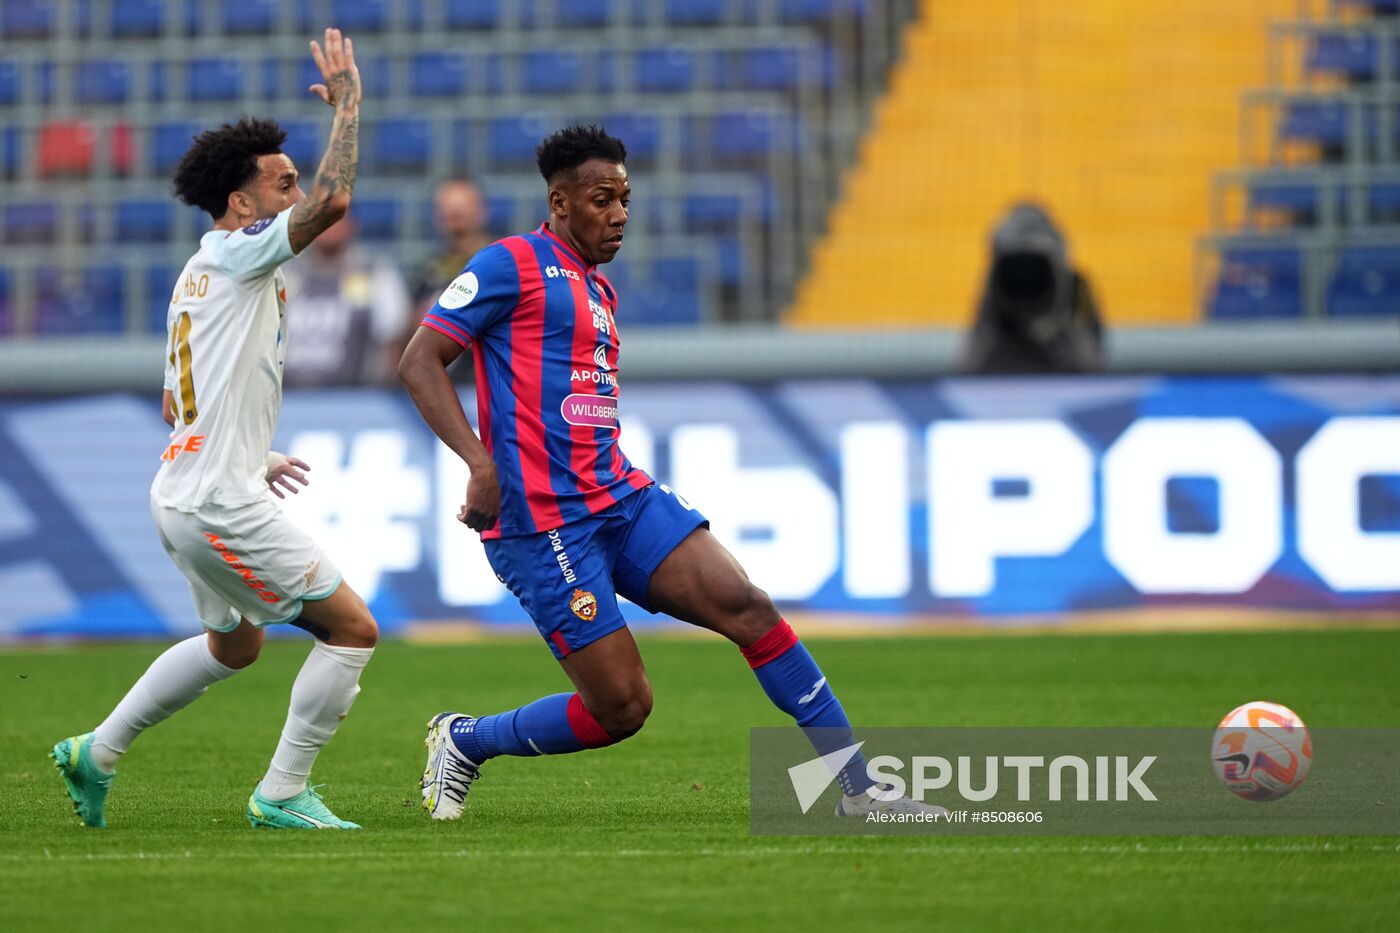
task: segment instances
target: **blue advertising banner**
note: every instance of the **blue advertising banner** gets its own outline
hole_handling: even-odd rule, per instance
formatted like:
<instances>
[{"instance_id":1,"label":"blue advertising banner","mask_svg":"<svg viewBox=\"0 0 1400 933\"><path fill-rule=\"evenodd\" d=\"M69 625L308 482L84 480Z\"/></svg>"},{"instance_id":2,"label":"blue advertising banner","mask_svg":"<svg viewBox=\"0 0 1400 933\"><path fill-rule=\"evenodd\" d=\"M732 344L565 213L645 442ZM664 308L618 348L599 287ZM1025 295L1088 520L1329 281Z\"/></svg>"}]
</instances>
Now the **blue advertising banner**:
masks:
<instances>
[{"instance_id":1,"label":"blue advertising banner","mask_svg":"<svg viewBox=\"0 0 1400 933\"><path fill-rule=\"evenodd\" d=\"M1400 377L1189 378L1115 377L881 383L861 380L795 381L760 387L715 382L631 386L622 400L623 445L630 458L709 515L713 530L784 609L903 616L947 614L997 621L1089 610L1217 605L1320 611L1400 611ZM155 397L105 396L0 402L0 638L161 635L196 631L188 587L156 539L146 494L167 437ZM287 393L276 447L311 463L311 486L283 506L323 546L390 633L410 621L460 620L528 626L523 613L491 571L477 536L454 520L466 482L466 469L427 431L403 393L380 390ZM651 618L635 607L625 607L635 621Z\"/></svg>"}]
</instances>

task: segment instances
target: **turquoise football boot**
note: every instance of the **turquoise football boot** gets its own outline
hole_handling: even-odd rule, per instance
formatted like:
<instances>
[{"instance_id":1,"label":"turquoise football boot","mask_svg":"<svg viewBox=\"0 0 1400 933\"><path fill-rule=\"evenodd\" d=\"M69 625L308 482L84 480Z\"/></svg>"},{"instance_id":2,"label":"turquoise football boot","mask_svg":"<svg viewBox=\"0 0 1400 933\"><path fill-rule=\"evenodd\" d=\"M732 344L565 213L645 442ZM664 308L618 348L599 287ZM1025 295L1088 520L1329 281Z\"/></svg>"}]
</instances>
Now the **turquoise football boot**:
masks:
<instances>
[{"instance_id":1,"label":"turquoise football boot","mask_svg":"<svg viewBox=\"0 0 1400 933\"><path fill-rule=\"evenodd\" d=\"M358 824L340 819L329 810L315 788L309 787L294 797L280 801L271 801L261 795L259 785L250 797L247 806L246 815L250 825L255 828L296 829L361 829Z\"/></svg>"},{"instance_id":2,"label":"turquoise football boot","mask_svg":"<svg viewBox=\"0 0 1400 933\"><path fill-rule=\"evenodd\" d=\"M114 774L102 771L92 760L90 752L93 734L89 733L64 739L56 744L50 754L65 783L68 793L79 816L88 827L105 828L105 803Z\"/></svg>"}]
</instances>

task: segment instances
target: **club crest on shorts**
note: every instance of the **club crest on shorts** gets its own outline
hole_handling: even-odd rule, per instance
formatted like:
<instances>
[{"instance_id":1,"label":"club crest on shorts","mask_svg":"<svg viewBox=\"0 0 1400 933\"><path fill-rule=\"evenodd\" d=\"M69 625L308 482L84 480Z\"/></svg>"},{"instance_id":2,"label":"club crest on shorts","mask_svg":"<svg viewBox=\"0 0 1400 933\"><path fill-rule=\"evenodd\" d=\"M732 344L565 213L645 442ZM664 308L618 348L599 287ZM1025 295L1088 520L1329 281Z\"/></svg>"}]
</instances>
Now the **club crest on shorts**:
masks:
<instances>
[{"instance_id":1,"label":"club crest on shorts","mask_svg":"<svg viewBox=\"0 0 1400 933\"><path fill-rule=\"evenodd\" d=\"M577 588L573 593L569 605L574 614L584 621L589 622L595 618L597 613L597 601L592 593Z\"/></svg>"}]
</instances>

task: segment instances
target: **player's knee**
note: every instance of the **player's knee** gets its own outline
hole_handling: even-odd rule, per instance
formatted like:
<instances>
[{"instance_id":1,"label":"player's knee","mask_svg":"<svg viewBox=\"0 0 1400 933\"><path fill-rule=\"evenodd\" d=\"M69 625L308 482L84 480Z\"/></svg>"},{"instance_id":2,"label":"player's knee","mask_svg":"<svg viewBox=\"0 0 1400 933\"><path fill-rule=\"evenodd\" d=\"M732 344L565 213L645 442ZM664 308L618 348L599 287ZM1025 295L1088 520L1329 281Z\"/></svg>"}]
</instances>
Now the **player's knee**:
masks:
<instances>
[{"instance_id":1,"label":"player's knee","mask_svg":"<svg viewBox=\"0 0 1400 933\"><path fill-rule=\"evenodd\" d=\"M263 640L263 634L259 629L253 637L243 638L233 640L210 638L209 646L211 655L222 665L233 670L240 670L253 664L259 658Z\"/></svg>"},{"instance_id":2,"label":"player's knee","mask_svg":"<svg viewBox=\"0 0 1400 933\"><path fill-rule=\"evenodd\" d=\"M643 681L637 688L624 695L601 704L602 708L593 712L594 717L605 732L615 741L621 741L635 734L641 730L652 709L653 699L649 683Z\"/></svg>"},{"instance_id":3,"label":"player's knee","mask_svg":"<svg viewBox=\"0 0 1400 933\"><path fill-rule=\"evenodd\" d=\"M749 644L761 637L782 621L781 615L773 602L766 592L746 581L741 592L735 593L732 600L730 611L735 639L741 644Z\"/></svg>"}]
</instances>

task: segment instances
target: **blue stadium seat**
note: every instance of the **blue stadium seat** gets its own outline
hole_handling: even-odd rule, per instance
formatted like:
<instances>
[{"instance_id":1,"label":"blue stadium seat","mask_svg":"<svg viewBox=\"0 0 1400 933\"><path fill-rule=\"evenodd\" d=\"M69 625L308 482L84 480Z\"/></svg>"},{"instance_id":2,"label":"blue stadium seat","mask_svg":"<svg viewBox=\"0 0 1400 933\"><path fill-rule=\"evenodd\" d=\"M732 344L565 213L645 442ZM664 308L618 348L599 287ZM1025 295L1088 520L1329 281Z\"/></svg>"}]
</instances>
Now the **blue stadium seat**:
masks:
<instances>
[{"instance_id":1,"label":"blue stadium seat","mask_svg":"<svg viewBox=\"0 0 1400 933\"><path fill-rule=\"evenodd\" d=\"M1265 176L1252 179L1247 189L1248 202L1250 210L1281 210L1296 216L1316 215L1321 211L1323 186L1314 178L1283 175L1276 177ZM1347 192L1345 188L1337 187L1334 192L1335 199L1334 208L1335 214L1339 219L1345 215Z\"/></svg>"},{"instance_id":2,"label":"blue stadium seat","mask_svg":"<svg viewBox=\"0 0 1400 933\"><path fill-rule=\"evenodd\" d=\"M1214 293L1209 300L1209 312L1212 317L1220 319L1271 317L1300 317L1303 312L1303 299L1301 283L1301 258L1297 246L1230 246L1222 249L1220 270Z\"/></svg>"},{"instance_id":3,"label":"blue stadium seat","mask_svg":"<svg viewBox=\"0 0 1400 933\"><path fill-rule=\"evenodd\" d=\"M488 217L488 228L498 236L503 237L522 233L538 224L539 220L519 210L520 204L516 199L508 195L488 194L484 196Z\"/></svg>"},{"instance_id":4,"label":"blue stadium seat","mask_svg":"<svg viewBox=\"0 0 1400 933\"><path fill-rule=\"evenodd\" d=\"M156 124L152 131L151 158L153 172L158 175L169 175L189 148L193 140L204 128L198 123L187 121L174 121Z\"/></svg>"},{"instance_id":5,"label":"blue stadium seat","mask_svg":"<svg viewBox=\"0 0 1400 933\"><path fill-rule=\"evenodd\" d=\"M267 56L258 64L257 87L256 93L263 99L272 100L280 97L283 85L282 72L282 62L280 58L273 56Z\"/></svg>"},{"instance_id":6,"label":"blue stadium seat","mask_svg":"<svg viewBox=\"0 0 1400 933\"><path fill-rule=\"evenodd\" d=\"M729 5L728 0L667 0L665 7L665 22L671 26L719 25L726 20L726 9Z\"/></svg>"},{"instance_id":7,"label":"blue stadium seat","mask_svg":"<svg viewBox=\"0 0 1400 933\"><path fill-rule=\"evenodd\" d=\"M637 90L650 93L677 93L691 91L696 85L696 56L692 51L682 46L666 46L639 49L635 58L634 82Z\"/></svg>"},{"instance_id":8,"label":"blue stadium seat","mask_svg":"<svg viewBox=\"0 0 1400 933\"><path fill-rule=\"evenodd\" d=\"M22 157L20 128L12 126L0 127L0 175L7 179L14 179L19 175L22 169Z\"/></svg>"},{"instance_id":9,"label":"blue stadium seat","mask_svg":"<svg viewBox=\"0 0 1400 933\"><path fill-rule=\"evenodd\" d=\"M661 120L653 114L634 111L607 113L600 122L610 134L623 141L626 147L628 164L647 165L654 163L659 154L661 143Z\"/></svg>"},{"instance_id":10,"label":"blue stadium seat","mask_svg":"<svg viewBox=\"0 0 1400 933\"><path fill-rule=\"evenodd\" d=\"M831 21L844 16L863 16L867 11L868 5L867 0L780 0L778 7L778 20L785 24L814 24Z\"/></svg>"},{"instance_id":11,"label":"blue stadium seat","mask_svg":"<svg viewBox=\"0 0 1400 933\"><path fill-rule=\"evenodd\" d=\"M1400 182L1378 182L1371 185L1368 191L1368 197L1369 209L1374 213L1382 213L1393 214L1400 213Z\"/></svg>"},{"instance_id":12,"label":"blue stadium seat","mask_svg":"<svg viewBox=\"0 0 1400 933\"><path fill-rule=\"evenodd\" d=\"M7 39L36 38L47 38L52 35L55 23L54 0L6 0L0 8L0 35Z\"/></svg>"},{"instance_id":13,"label":"blue stadium seat","mask_svg":"<svg viewBox=\"0 0 1400 933\"><path fill-rule=\"evenodd\" d=\"M659 258L652 263L649 272L649 281L640 285L634 281L630 283L630 297L621 294L622 285L618 284L620 305L628 322L647 325L692 326L700 322L703 310L701 293L702 271L698 258L676 256Z\"/></svg>"},{"instance_id":14,"label":"blue stadium seat","mask_svg":"<svg viewBox=\"0 0 1400 933\"><path fill-rule=\"evenodd\" d=\"M114 232L117 242L140 242L144 243L167 242L172 238L174 219L174 206L169 200L134 200L117 203L114 214Z\"/></svg>"},{"instance_id":15,"label":"blue stadium seat","mask_svg":"<svg viewBox=\"0 0 1400 933\"><path fill-rule=\"evenodd\" d=\"M746 251L738 238L730 237L717 237L715 241L719 263L718 272L718 281L721 285L729 287L740 287L747 277L747 266Z\"/></svg>"},{"instance_id":16,"label":"blue stadium seat","mask_svg":"<svg viewBox=\"0 0 1400 933\"><path fill-rule=\"evenodd\" d=\"M59 223L59 206L52 202L12 202L3 207L4 241L11 244L36 243L52 243L57 240Z\"/></svg>"},{"instance_id":17,"label":"blue stadium seat","mask_svg":"<svg viewBox=\"0 0 1400 933\"><path fill-rule=\"evenodd\" d=\"M1328 294L1328 311L1331 316L1389 316L1400 315L1400 243L1383 246L1355 246L1342 249L1336 271L1329 285Z\"/></svg>"},{"instance_id":18,"label":"blue stadium seat","mask_svg":"<svg viewBox=\"0 0 1400 933\"><path fill-rule=\"evenodd\" d=\"M78 62L74 80L74 97L77 102L85 104L116 103L124 102L129 98L131 88L130 69L126 61L112 59L99 59Z\"/></svg>"},{"instance_id":19,"label":"blue stadium seat","mask_svg":"<svg viewBox=\"0 0 1400 933\"><path fill-rule=\"evenodd\" d=\"M798 148L799 127L791 114L757 110L746 110L716 114L711 123L710 153L717 162L730 163L761 161L771 153L791 153Z\"/></svg>"},{"instance_id":20,"label":"blue stadium seat","mask_svg":"<svg viewBox=\"0 0 1400 933\"><path fill-rule=\"evenodd\" d=\"M1364 8L1372 13L1393 15L1400 13L1400 0L1336 0L1340 5Z\"/></svg>"},{"instance_id":21,"label":"blue stadium seat","mask_svg":"<svg viewBox=\"0 0 1400 933\"><path fill-rule=\"evenodd\" d=\"M164 102L169 95L169 83L167 77L171 70L167 65L171 64L165 59L157 59L149 63L149 82L150 94L149 101L153 103Z\"/></svg>"},{"instance_id":22,"label":"blue stadium seat","mask_svg":"<svg viewBox=\"0 0 1400 933\"><path fill-rule=\"evenodd\" d=\"M824 47L804 48L789 46L751 48L740 52L738 68L728 74L726 85L740 89L762 91L792 91L807 87L830 87L834 79L834 68L830 50Z\"/></svg>"},{"instance_id":23,"label":"blue stadium seat","mask_svg":"<svg viewBox=\"0 0 1400 933\"><path fill-rule=\"evenodd\" d=\"M371 163L377 171L389 173L417 172L426 169L431 158L432 148L432 138L431 125L426 118L400 118L382 119L373 124L373 138Z\"/></svg>"},{"instance_id":24,"label":"blue stadium seat","mask_svg":"<svg viewBox=\"0 0 1400 933\"><path fill-rule=\"evenodd\" d=\"M388 27L388 12L385 0L334 0L332 6L331 19L335 26L342 29L348 34L369 33L383 31Z\"/></svg>"},{"instance_id":25,"label":"blue stadium seat","mask_svg":"<svg viewBox=\"0 0 1400 933\"><path fill-rule=\"evenodd\" d=\"M35 95L41 103L47 106L53 103L54 95L56 63L50 59L34 63L33 72Z\"/></svg>"},{"instance_id":26,"label":"blue stadium seat","mask_svg":"<svg viewBox=\"0 0 1400 933\"><path fill-rule=\"evenodd\" d=\"M190 101L214 101L235 100L243 95L243 65L237 58L194 58L186 63L186 94Z\"/></svg>"},{"instance_id":27,"label":"blue stadium seat","mask_svg":"<svg viewBox=\"0 0 1400 933\"><path fill-rule=\"evenodd\" d=\"M734 232L746 220L753 218L754 214L743 196L736 194L720 194L703 193L685 195L682 204L682 215L685 228L692 232Z\"/></svg>"},{"instance_id":28,"label":"blue stadium seat","mask_svg":"<svg viewBox=\"0 0 1400 933\"><path fill-rule=\"evenodd\" d=\"M291 120L278 122L288 135L282 146L282 151L291 158L296 168L308 181L317 169L328 139L329 127L324 127L315 120Z\"/></svg>"},{"instance_id":29,"label":"blue stadium seat","mask_svg":"<svg viewBox=\"0 0 1400 933\"><path fill-rule=\"evenodd\" d=\"M114 37L121 38L159 36L163 31L165 16L165 8L163 0L112 0L111 13L111 32Z\"/></svg>"},{"instance_id":30,"label":"blue stadium seat","mask_svg":"<svg viewBox=\"0 0 1400 933\"><path fill-rule=\"evenodd\" d=\"M1369 80L1375 77L1379 68L1379 43L1376 36L1362 32L1348 31L1320 33L1313 36L1305 56L1304 67L1313 72L1339 74L1354 80Z\"/></svg>"},{"instance_id":31,"label":"blue stadium seat","mask_svg":"<svg viewBox=\"0 0 1400 933\"><path fill-rule=\"evenodd\" d=\"M431 52L415 54L409 61L409 87L411 95L423 97L453 97L465 93L467 86L467 62L465 54L457 52Z\"/></svg>"},{"instance_id":32,"label":"blue stadium seat","mask_svg":"<svg viewBox=\"0 0 1400 933\"><path fill-rule=\"evenodd\" d=\"M148 333L164 334L167 330L167 316L176 280L181 270L175 267L166 265L154 265L147 268L144 275L144 280L147 311L144 324Z\"/></svg>"},{"instance_id":33,"label":"blue stadium seat","mask_svg":"<svg viewBox=\"0 0 1400 933\"><path fill-rule=\"evenodd\" d=\"M267 35L275 32L277 25L277 0L221 0L221 21L223 32L230 35Z\"/></svg>"},{"instance_id":34,"label":"blue stadium seat","mask_svg":"<svg viewBox=\"0 0 1400 933\"><path fill-rule=\"evenodd\" d=\"M13 62L0 62L0 106L6 106L16 104L19 100L21 91L20 72L19 66Z\"/></svg>"},{"instance_id":35,"label":"blue stadium seat","mask_svg":"<svg viewBox=\"0 0 1400 933\"><path fill-rule=\"evenodd\" d=\"M588 74L596 70L586 67L584 54L575 50L533 50L525 53L520 59L521 75L521 87L526 94L555 96L581 92L585 89Z\"/></svg>"},{"instance_id":36,"label":"blue stadium seat","mask_svg":"<svg viewBox=\"0 0 1400 933\"><path fill-rule=\"evenodd\" d=\"M400 205L398 199L388 198L364 198L354 200L351 211L360 238L367 240L394 240L398 238L400 227Z\"/></svg>"},{"instance_id":37,"label":"blue stadium seat","mask_svg":"<svg viewBox=\"0 0 1400 933\"><path fill-rule=\"evenodd\" d=\"M532 114L521 116L504 116L491 119L488 129L488 148L490 159L497 166L520 166L534 163L536 148L546 135L554 129L553 122Z\"/></svg>"},{"instance_id":38,"label":"blue stadium seat","mask_svg":"<svg viewBox=\"0 0 1400 933\"><path fill-rule=\"evenodd\" d=\"M11 309L11 286L10 275L7 269L0 267L0 336L8 336L14 332L14 324Z\"/></svg>"},{"instance_id":39,"label":"blue stadium seat","mask_svg":"<svg viewBox=\"0 0 1400 933\"><path fill-rule=\"evenodd\" d=\"M608 25L614 14L614 0L555 0L555 24L560 27L569 28L600 28Z\"/></svg>"},{"instance_id":40,"label":"blue stadium seat","mask_svg":"<svg viewBox=\"0 0 1400 933\"><path fill-rule=\"evenodd\" d=\"M501 0L444 0L444 25L450 29L487 30L499 28L501 21Z\"/></svg>"},{"instance_id":41,"label":"blue stadium seat","mask_svg":"<svg viewBox=\"0 0 1400 933\"><path fill-rule=\"evenodd\" d=\"M100 265L83 269L74 289L64 288L65 278L51 268L35 270L38 297L35 332L46 335L69 334L114 334L125 330L125 273L120 266Z\"/></svg>"},{"instance_id":42,"label":"blue stadium seat","mask_svg":"<svg viewBox=\"0 0 1400 933\"><path fill-rule=\"evenodd\" d=\"M1342 100L1298 100L1286 103L1281 116L1278 133L1281 139L1311 142L1331 146L1343 146L1347 141L1349 122L1349 106ZM1368 137L1374 137L1376 121L1374 111L1366 111Z\"/></svg>"}]
</instances>

